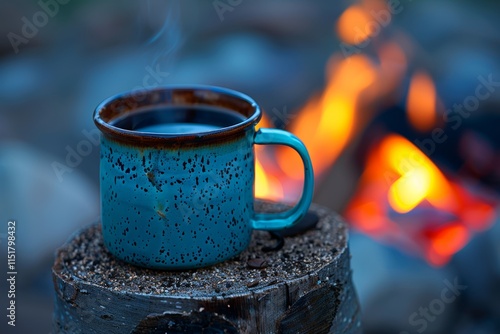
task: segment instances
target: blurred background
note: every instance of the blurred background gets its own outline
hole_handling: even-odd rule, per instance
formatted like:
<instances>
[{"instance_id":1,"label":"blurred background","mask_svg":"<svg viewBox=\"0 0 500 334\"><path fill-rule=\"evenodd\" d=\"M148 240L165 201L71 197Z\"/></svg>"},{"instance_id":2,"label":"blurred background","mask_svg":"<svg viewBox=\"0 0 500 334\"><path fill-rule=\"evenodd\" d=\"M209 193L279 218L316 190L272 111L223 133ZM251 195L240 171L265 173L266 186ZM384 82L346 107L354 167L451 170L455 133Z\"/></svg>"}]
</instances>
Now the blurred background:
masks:
<instances>
[{"instance_id":1,"label":"blurred background","mask_svg":"<svg viewBox=\"0 0 500 334\"><path fill-rule=\"evenodd\" d=\"M290 130L304 141L312 157L317 183L314 201L342 214L350 226L353 277L362 307L364 333L500 333L500 63L500 5L497 1L403 0L306 1L302 0L234 0L194 1L150 0L142 1L1 0L0 5L0 147L0 220L1 268L6 268L7 222L16 219L17 315L15 329L7 326L4 315L0 325L1 333L50 333L53 293L50 270L56 249L77 229L96 220L99 214L98 173L98 133L92 122L92 111L99 102L116 93L173 84L211 84L239 90L255 98L266 113L260 125ZM292 203L300 196L302 165L292 151L282 147L257 148L256 196ZM0 309L7 308L6 279L1 279Z\"/></svg>"}]
</instances>

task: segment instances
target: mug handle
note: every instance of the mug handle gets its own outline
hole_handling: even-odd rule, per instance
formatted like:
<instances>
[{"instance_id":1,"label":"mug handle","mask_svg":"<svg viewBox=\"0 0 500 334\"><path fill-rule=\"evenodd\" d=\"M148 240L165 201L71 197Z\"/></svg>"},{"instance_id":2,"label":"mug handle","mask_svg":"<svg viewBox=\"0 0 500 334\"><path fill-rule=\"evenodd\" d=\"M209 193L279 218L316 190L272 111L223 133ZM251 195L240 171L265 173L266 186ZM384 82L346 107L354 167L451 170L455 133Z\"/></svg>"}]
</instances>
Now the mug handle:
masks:
<instances>
[{"instance_id":1,"label":"mug handle","mask_svg":"<svg viewBox=\"0 0 500 334\"><path fill-rule=\"evenodd\" d=\"M314 178L313 169L310 157L305 146L299 138L289 132L277 129L260 128L254 135L254 144L276 144L285 145L290 147L297 151L301 158L304 166L304 185L302 195L298 203L292 208L284 212L278 213L269 213L255 214L251 221L253 229L264 230L274 230L286 228L291 226L298 222L307 212L312 201L314 186Z\"/></svg>"}]
</instances>

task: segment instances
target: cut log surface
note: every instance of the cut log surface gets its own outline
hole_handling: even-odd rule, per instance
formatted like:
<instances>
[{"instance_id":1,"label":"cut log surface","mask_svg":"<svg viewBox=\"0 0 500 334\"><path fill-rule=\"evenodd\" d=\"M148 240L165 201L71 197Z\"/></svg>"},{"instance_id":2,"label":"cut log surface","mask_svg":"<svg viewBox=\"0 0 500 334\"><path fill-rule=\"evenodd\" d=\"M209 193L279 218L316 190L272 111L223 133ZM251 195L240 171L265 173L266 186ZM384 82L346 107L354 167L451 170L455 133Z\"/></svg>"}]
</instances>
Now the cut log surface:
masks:
<instances>
[{"instance_id":1,"label":"cut log surface","mask_svg":"<svg viewBox=\"0 0 500 334\"><path fill-rule=\"evenodd\" d=\"M53 272L55 290L54 333L274 333L361 333L359 305L351 279L350 258L347 240L348 229L339 216L325 208L312 204L310 211L319 218L317 224L305 232L285 237L284 246L276 250L279 240L268 232L254 231L250 247L232 260L210 267L185 271L165 271L145 269L128 264L113 257L106 249L103 243L100 225L96 223L78 232L57 252ZM263 212L282 211L283 205L259 202L256 209Z\"/></svg>"}]
</instances>

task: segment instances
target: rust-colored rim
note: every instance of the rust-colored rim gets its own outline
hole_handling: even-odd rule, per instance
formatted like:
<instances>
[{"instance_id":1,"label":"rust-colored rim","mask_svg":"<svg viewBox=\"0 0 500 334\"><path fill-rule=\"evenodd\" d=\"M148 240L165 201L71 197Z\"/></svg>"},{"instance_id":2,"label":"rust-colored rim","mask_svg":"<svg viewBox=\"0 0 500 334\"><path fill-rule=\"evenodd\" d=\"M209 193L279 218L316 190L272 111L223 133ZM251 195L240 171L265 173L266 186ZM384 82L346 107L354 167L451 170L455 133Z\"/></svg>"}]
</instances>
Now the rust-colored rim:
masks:
<instances>
[{"instance_id":1,"label":"rust-colored rim","mask_svg":"<svg viewBox=\"0 0 500 334\"><path fill-rule=\"evenodd\" d=\"M262 116L260 108L253 99L242 93L230 89L214 86L190 85L188 86L167 86L159 88L125 92L111 97L100 103L95 110L93 116L94 122L98 128L107 138L134 145L145 146L162 144L185 144L222 142L242 136L248 128L255 126ZM225 108L243 115L245 119L241 122L227 127L195 134L172 134L150 133L124 129L111 125L114 121L142 108L153 106L211 106Z\"/></svg>"}]
</instances>

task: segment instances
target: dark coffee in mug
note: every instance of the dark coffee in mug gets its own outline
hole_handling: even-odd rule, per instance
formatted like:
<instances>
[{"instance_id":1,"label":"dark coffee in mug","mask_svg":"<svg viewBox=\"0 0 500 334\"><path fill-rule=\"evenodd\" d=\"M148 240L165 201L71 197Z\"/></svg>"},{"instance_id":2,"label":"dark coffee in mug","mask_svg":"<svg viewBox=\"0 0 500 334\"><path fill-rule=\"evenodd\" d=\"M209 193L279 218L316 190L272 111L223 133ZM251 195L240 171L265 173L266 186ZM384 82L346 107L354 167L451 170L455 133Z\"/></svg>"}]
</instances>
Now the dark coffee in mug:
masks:
<instances>
[{"instance_id":1,"label":"dark coffee in mug","mask_svg":"<svg viewBox=\"0 0 500 334\"><path fill-rule=\"evenodd\" d=\"M122 129L146 133L173 135L182 134L193 134L218 130L238 124L245 120L242 115L227 109L214 107L198 106L155 106L138 110L114 121L112 125Z\"/></svg>"}]
</instances>

